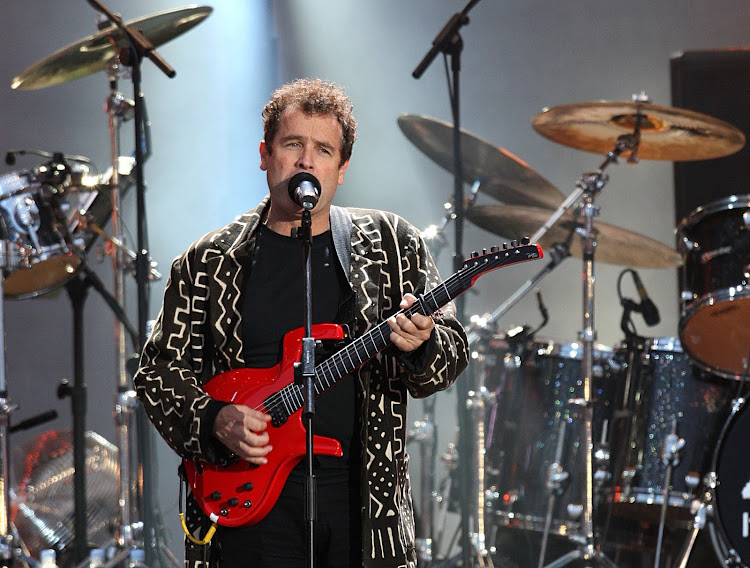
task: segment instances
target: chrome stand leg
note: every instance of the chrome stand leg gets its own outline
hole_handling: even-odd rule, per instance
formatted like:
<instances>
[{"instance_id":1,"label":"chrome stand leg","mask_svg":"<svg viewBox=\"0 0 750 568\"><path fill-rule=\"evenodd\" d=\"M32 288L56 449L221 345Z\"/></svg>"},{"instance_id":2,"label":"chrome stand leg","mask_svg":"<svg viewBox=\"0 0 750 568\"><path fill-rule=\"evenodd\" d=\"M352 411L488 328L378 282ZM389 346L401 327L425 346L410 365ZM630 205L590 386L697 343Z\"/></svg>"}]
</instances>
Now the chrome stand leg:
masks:
<instances>
[{"instance_id":1,"label":"chrome stand leg","mask_svg":"<svg viewBox=\"0 0 750 568\"><path fill-rule=\"evenodd\" d=\"M569 478L569 473L564 470L562 466L562 456L566 425L566 421L562 420L560 425L554 461L549 467L547 475L546 487L549 494L543 535L540 550L538 568L543 567L551 524L554 506L557 496L561 493L562 485Z\"/></svg>"},{"instance_id":2,"label":"chrome stand leg","mask_svg":"<svg viewBox=\"0 0 750 568\"><path fill-rule=\"evenodd\" d=\"M672 470L678 465L680 460L679 456L682 449L685 445L685 440L677 436L677 425L676 420L672 420L672 432L664 440L662 451L662 460L666 467L664 478L663 497L660 514L660 518L654 563L654 568L659 568L667 512L669 504L669 498Z\"/></svg>"}]
</instances>

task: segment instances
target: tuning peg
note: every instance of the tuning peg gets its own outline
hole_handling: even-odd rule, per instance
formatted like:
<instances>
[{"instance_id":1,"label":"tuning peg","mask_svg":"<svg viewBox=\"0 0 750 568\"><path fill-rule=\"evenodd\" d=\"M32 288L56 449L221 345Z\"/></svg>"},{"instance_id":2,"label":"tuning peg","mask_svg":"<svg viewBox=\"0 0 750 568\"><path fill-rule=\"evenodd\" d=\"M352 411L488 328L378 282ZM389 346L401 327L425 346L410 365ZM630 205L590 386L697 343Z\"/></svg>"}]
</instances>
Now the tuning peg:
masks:
<instances>
[{"instance_id":1,"label":"tuning peg","mask_svg":"<svg viewBox=\"0 0 750 568\"><path fill-rule=\"evenodd\" d=\"M526 236L521 239L521 244L524 245L528 245L530 242L530 238L527 236Z\"/></svg>"},{"instance_id":2,"label":"tuning peg","mask_svg":"<svg viewBox=\"0 0 750 568\"><path fill-rule=\"evenodd\" d=\"M476 258L480 256L478 252L476 251L472 251L470 255L471 258Z\"/></svg>"},{"instance_id":3,"label":"tuning peg","mask_svg":"<svg viewBox=\"0 0 750 568\"><path fill-rule=\"evenodd\" d=\"M497 246L492 246L490 250L491 253L494 253L499 252L499 247Z\"/></svg>"},{"instance_id":4,"label":"tuning peg","mask_svg":"<svg viewBox=\"0 0 750 568\"><path fill-rule=\"evenodd\" d=\"M514 248L518 247L519 245L518 241L516 240L512 240L510 244L511 247Z\"/></svg>"},{"instance_id":5,"label":"tuning peg","mask_svg":"<svg viewBox=\"0 0 750 568\"><path fill-rule=\"evenodd\" d=\"M505 241L502 245L503 250L507 250L509 247L508 243L506 242Z\"/></svg>"}]
</instances>

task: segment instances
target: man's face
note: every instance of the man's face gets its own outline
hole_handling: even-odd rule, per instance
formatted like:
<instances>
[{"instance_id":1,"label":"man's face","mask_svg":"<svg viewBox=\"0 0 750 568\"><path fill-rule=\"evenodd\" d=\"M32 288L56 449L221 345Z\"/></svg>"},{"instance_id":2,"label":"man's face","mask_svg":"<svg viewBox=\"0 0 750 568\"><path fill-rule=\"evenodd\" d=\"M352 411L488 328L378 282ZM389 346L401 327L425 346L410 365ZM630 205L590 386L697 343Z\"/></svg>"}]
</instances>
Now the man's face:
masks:
<instances>
[{"instance_id":1,"label":"man's face","mask_svg":"<svg viewBox=\"0 0 750 568\"><path fill-rule=\"evenodd\" d=\"M270 146L264 141L260 144L260 168L267 172L267 179L272 201L269 221L294 222L301 218L302 208L291 200L288 194L288 183L296 173L307 172L315 176L321 183L321 193L318 204L311 212L313 216L324 214L327 220L329 208L337 187L343 182L348 160L341 165L341 152L342 130L336 118L330 115L309 115L294 107L289 107L282 112L278 130Z\"/></svg>"}]
</instances>

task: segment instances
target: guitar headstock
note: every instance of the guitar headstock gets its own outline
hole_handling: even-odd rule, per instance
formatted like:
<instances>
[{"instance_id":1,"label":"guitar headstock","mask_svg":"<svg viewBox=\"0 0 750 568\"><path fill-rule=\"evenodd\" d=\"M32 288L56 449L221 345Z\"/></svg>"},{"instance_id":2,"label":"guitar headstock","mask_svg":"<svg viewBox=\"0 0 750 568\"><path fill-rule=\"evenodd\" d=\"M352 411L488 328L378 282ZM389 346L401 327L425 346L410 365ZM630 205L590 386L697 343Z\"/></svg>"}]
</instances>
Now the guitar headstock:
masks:
<instances>
[{"instance_id":1,"label":"guitar headstock","mask_svg":"<svg viewBox=\"0 0 750 568\"><path fill-rule=\"evenodd\" d=\"M477 252L473 252L470 258L464 261L461 272L471 273L472 282L481 275L489 271L512 264L543 258L543 252L541 246L537 244L529 244L529 237L524 237L520 242L515 240L508 243L503 243L502 246L492 246L488 252L486 248L481 253Z\"/></svg>"}]
</instances>

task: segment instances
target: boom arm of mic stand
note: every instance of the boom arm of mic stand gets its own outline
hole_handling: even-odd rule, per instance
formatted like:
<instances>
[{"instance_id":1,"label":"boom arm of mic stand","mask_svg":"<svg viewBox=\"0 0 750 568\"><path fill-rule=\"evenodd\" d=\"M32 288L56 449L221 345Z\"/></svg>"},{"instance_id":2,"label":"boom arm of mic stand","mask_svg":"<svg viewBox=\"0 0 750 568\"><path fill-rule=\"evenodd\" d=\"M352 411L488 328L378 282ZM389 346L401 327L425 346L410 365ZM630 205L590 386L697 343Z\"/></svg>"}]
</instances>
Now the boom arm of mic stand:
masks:
<instances>
[{"instance_id":1,"label":"boom arm of mic stand","mask_svg":"<svg viewBox=\"0 0 750 568\"><path fill-rule=\"evenodd\" d=\"M85 272L87 281L96 289L113 312L115 316L123 325L130 336L135 350L140 353L140 345L139 336L135 328L131 325L125 312L106 288L99 277L90 269L85 261L82 264L81 270Z\"/></svg>"},{"instance_id":2,"label":"boom arm of mic stand","mask_svg":"<svg viewBox=\"0 0 750 568\"><path fill-rule=\"evenodd\" d=\"M412 73L413 78L419 79L435 58L439 52L449 50L455 39L461 26L465 25L468 21L467 14L480 0L470 0L461 12L453 15L433 41L432 46Z\"/></svg>"}]
</instances>

